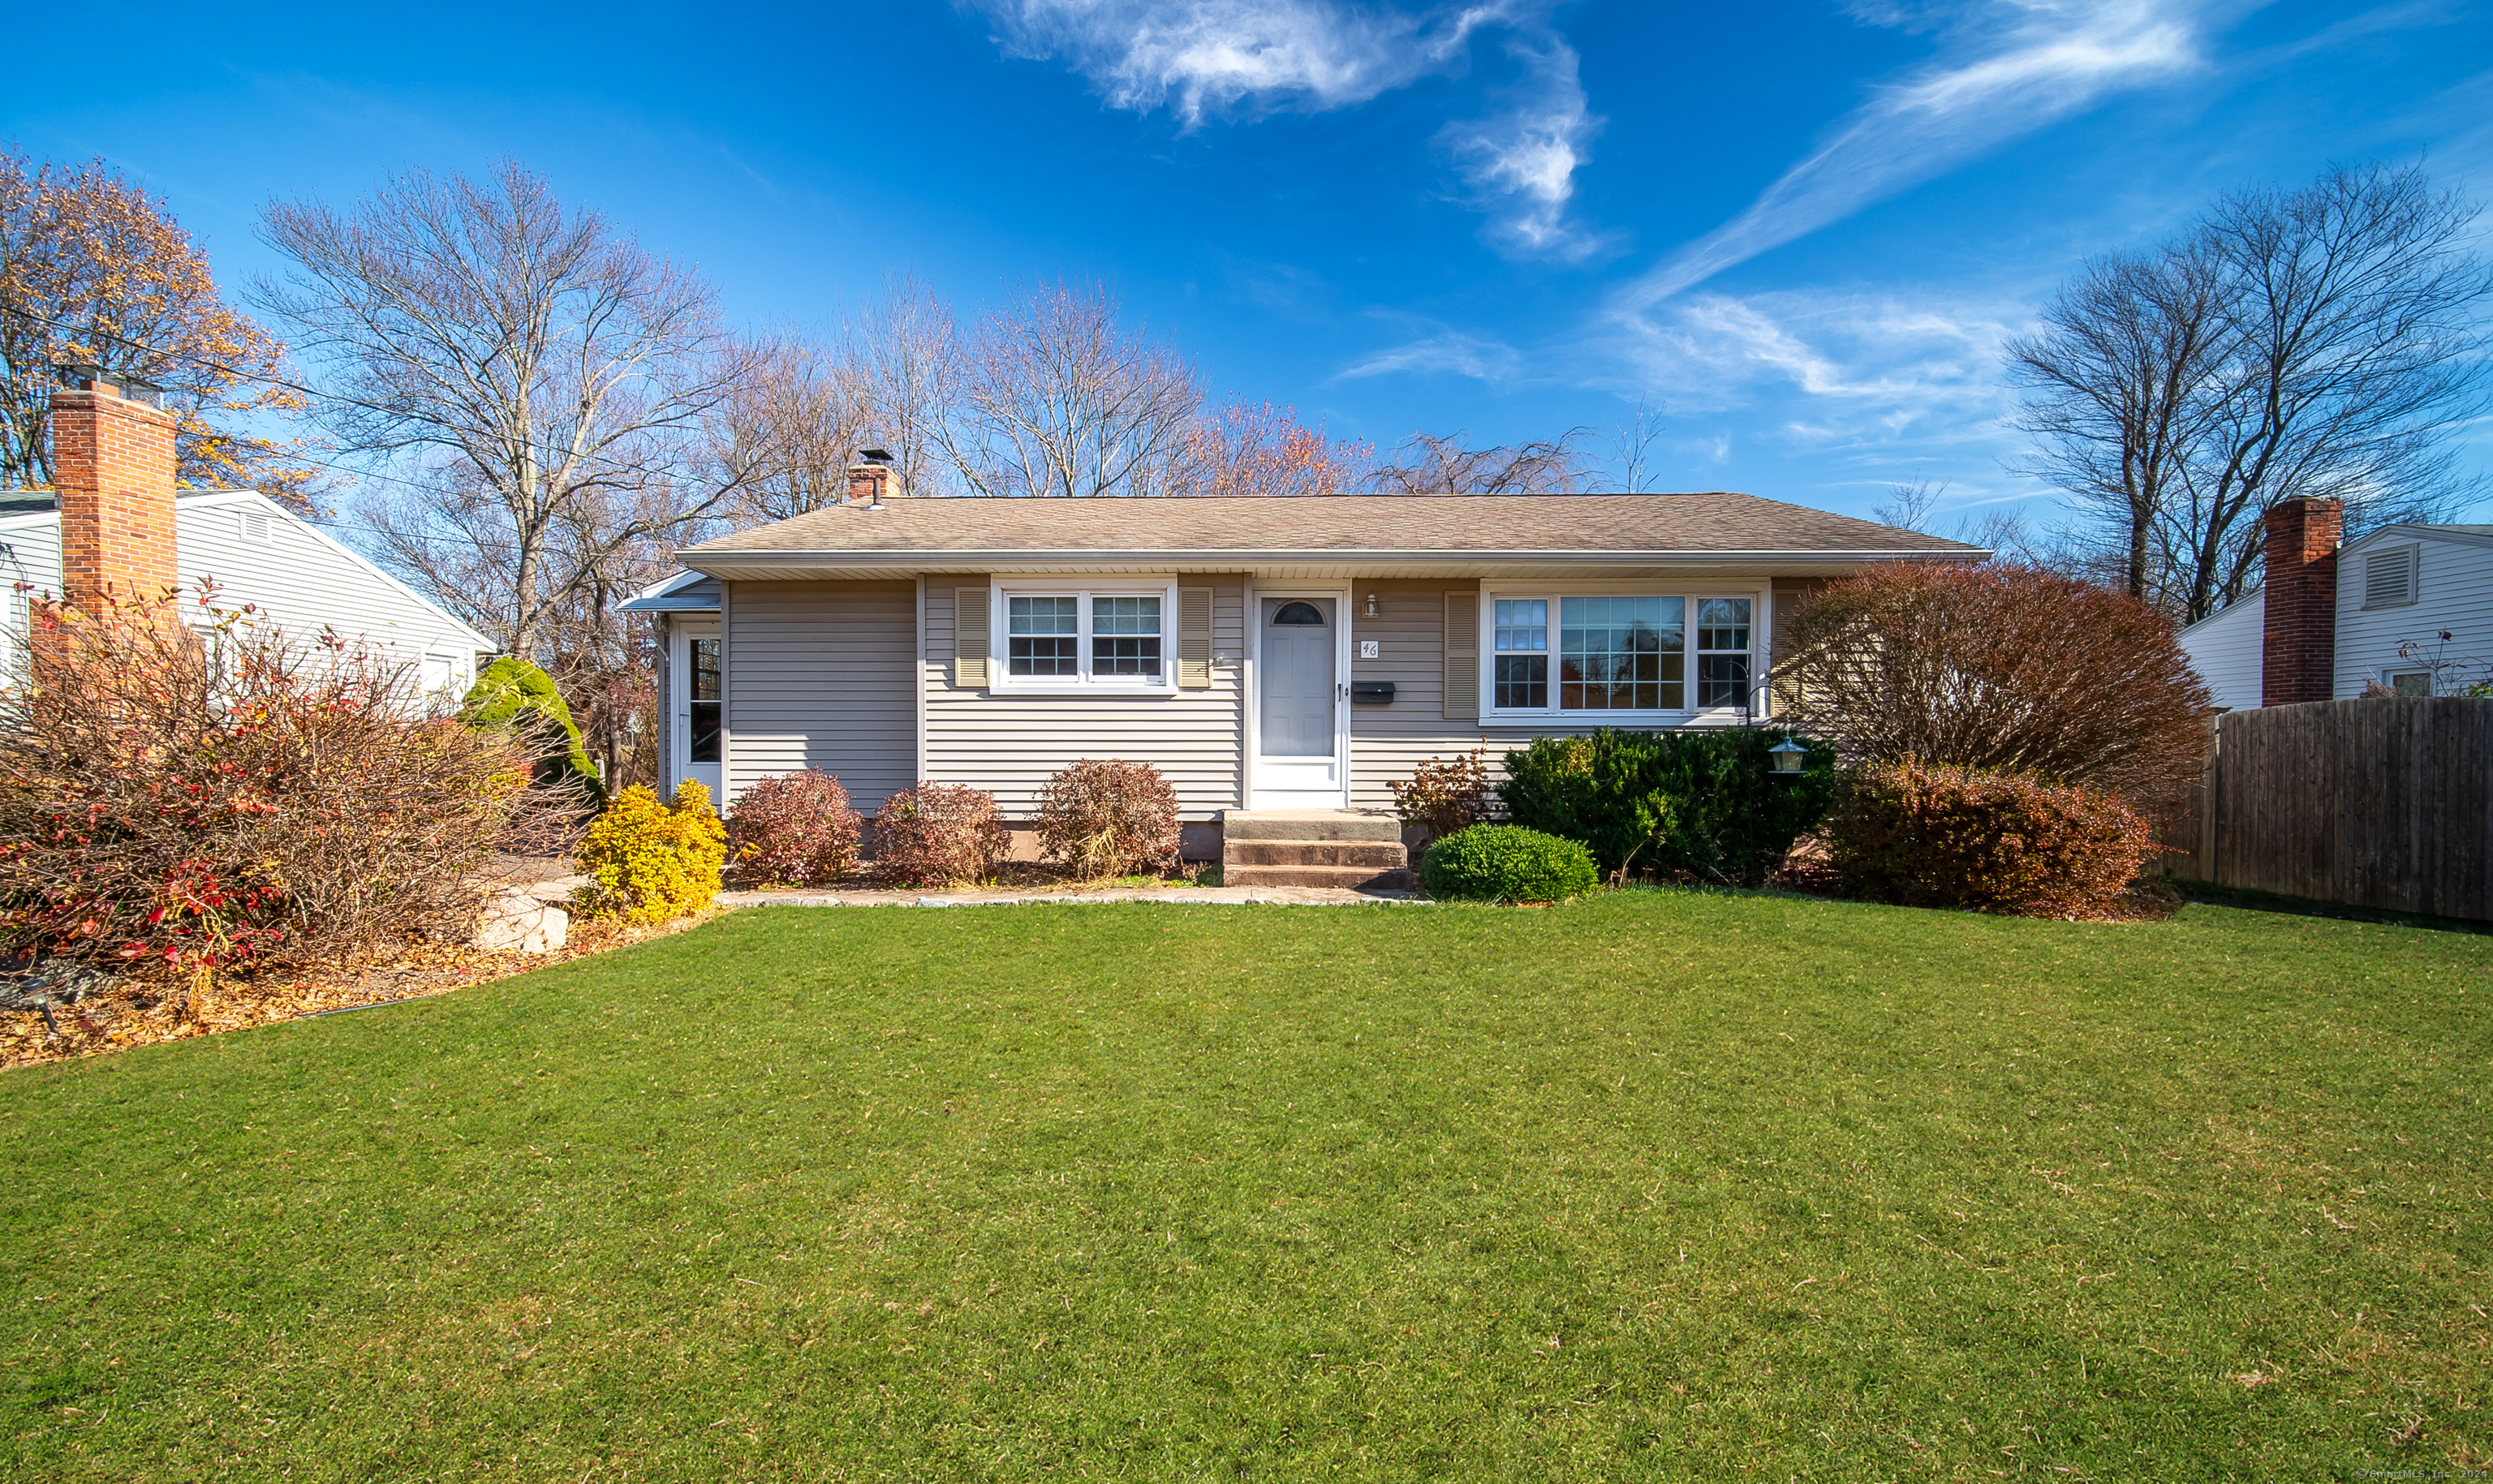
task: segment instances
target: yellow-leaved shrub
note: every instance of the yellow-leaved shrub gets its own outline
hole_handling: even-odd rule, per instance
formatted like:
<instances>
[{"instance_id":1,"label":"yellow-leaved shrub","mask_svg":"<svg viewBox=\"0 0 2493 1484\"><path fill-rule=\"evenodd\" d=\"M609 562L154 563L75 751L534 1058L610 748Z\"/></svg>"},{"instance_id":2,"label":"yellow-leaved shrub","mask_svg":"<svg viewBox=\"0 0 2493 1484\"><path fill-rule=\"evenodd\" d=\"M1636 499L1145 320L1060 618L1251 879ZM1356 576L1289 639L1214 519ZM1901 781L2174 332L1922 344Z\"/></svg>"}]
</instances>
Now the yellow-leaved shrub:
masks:
<instances>
[{"instance_id":1,"label":"yellow-leaved shrub","mask_svg":"<svg viewBox=\"0 0 2493 1484\"><path fill-rule=\"evenodd\" d=\"M703 786L688 779L679 785L671 805L645 785L623 788L590 825L579 861L593 882L581 893L581 907L590 916L617 916L629 924L653 924L710 905L720 888L727 834Z\"/></svg>"}]
</instances>

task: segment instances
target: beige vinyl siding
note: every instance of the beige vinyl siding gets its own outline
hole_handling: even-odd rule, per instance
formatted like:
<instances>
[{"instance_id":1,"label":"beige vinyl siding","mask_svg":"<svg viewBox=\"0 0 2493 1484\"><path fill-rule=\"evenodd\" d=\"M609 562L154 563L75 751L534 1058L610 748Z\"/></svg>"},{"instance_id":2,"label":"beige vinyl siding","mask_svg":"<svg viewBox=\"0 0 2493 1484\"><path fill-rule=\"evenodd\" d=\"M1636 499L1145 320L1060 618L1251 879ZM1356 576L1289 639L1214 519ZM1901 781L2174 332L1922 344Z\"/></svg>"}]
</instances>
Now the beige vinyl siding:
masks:
<instances>
[{"instance_id":1,"label":"beige vinyl siding","mask_svg":"<svg viewBox=\"0 0 2493 1484\"><path fill-rule=\"evenodd\" d=\"M726 788L731 799L760 778L812 767L837 776L859 812L873 814L887 795L914 783L916 744L910 658L916 636L915 581L735 581L726 599L727 716Z\"/></svg>"},{"instance_id":2,"label":"beige vinyl siding","mask_svg":"<svg viewBox=\"0 0 2493 1484\"><path fill-rule=\"evenodd\" d=\"M1363 579L1353 597L1351 680L1394 682L1397 690L1391 705L1351 705L1351 805L1355 808L1392 808L1391 780L1408 781L1415 766L1433 757L1448 758L1485 746L1492 770L1515 740L1491 737L1473 723L1444 718L1444 647L1448 593L1477 596L1478 582L1457 579L1396 581ZM1369 639L1379 642L1378 659L1359 659L1359 644ZM1365 617L1367 597L1376 594L1378 617Z\"/></svg>"},{"instance_id":3,"label":"beige vinyl siding","mask_svg":"<svg viewBox=\"0 0 2493 1484\"><path fill-rule=\"evenodd\" d=\"M1007 818L1029 818L1038 790L1057 770L1076 759L1115 757L1153 762L1177 787L1184 818L1200 821L1239 805L1244 719L1240 658L1245 650L1245 578L1186 576L1180 585L1213 589L1212 673L1208 688L1153 696L1017 696L951 685L956 591L984 604L988 586L956 587L958 578L928 576L921 677L925 697L927 771L931 780L990 789Z\"/></svg>"}]
</instances>

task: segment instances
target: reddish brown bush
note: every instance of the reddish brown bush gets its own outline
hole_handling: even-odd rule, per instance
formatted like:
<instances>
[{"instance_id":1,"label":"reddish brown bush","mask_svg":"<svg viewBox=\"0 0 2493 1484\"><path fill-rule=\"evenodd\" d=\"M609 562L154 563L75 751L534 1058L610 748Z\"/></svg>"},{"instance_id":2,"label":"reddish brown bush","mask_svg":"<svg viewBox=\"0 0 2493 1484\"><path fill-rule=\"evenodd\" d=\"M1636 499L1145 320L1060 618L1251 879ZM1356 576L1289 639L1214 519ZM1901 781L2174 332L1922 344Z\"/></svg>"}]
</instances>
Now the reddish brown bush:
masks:
<instances>
[{"instance_id":1,"label":"reddish brown bush","mask_svg":"<svg viewBox=\"0 0 2493 1484\"><path fill-rule=\"evenodd\" d=\"M1905 563L1838 581L1800 601L1778 635L1775 681L1786 707L1778 722L1834 744L1847 762L1902 760L2018 772L2119 792L2144 809L2175 799L2199 780L2209 742L2209 698L2162 615L2134 598L2057 574L2009 564Z\"/></svg>"},{"instance_id":2,"label":"reddish brown bush","mask_svg":"<svg viewBox=\"0 0 2493 1484\"><path fill-rule=\"evenodd\" d=\"M463 928L478 903L467 876L497 850L540 851L565 844L582 811L528 787L529 760L508 738L429 712L407 667L325 633L316 643L290 644L245 613L195 610L210 623L204 636L182 628L170 602L113 608L103 616L39 613L25 670L0 696L0 951L175 971L202 985L217 969L248 960L297 962L396 946L423 928Z\"/></svg>"},{"instance_id":3,"label":"reddish brown bush","mask_svg":"<svg viewBox=\"0 0 2493 1484\"><path fill-rule=\"evenodd\" d=\"M1822 829L1842 889L1865 899L1908 905L1967 907L2012 916L2093 916L2109 910L2157 848L2148 825L2109 792L2049 784L2026 776L1923 764L1909 760L1863 767Z\"/></svg>"},{"instance_id":4,"label":"reddish brown bush","mask_svg":"<svg viewBox=\"0 0 2493 1484\"><path fill-rule=\"evenodd\" d=\"M1042 855L1085 880L1171 868L1177 863L1181 834L1177 792L1156 767L1144 762L1082 759L1056 773L1039 795L1036 823Z\"/></svg>"},{"instance_id":5,"label":"reddish brown bush","mask_svg":"<svg viewBox=\"0 0 2493 1484\"><path fill-rule=\"evenodd\" d=\"M827 883L849 875L858 862L862 822L835 776L809 769L759 780L739 796L729 814L730 855L747 885Z\"/></svg>"},{"instance_id":6,"label":"reddish brown bush","mask_svg":"<svg viewBox=\"0 0 2493 1484\"><path fill-rule=\"evenodd\" d=\"M1432 840L1447 837L1487 819L1489 816L1488 784L1484 748L1445 760L1433 757L1416 766L1410 782L1389 781L1397 815L1405 823L1423 826Z\"/></svg>"},{"instance_id":7,"label":"reddish brown bush","mask_svg":"<svg viewBox=\"0 0 2493 1484\"><path fill-rule=\"evenodd\" d=\"M888 796L875 821L876 867L882 876L897 885L945 886L983 880L990 876L1007 846L1007 834L998 818L993 793L968 787L922 783Z\"/></svg>"}]
</instances>

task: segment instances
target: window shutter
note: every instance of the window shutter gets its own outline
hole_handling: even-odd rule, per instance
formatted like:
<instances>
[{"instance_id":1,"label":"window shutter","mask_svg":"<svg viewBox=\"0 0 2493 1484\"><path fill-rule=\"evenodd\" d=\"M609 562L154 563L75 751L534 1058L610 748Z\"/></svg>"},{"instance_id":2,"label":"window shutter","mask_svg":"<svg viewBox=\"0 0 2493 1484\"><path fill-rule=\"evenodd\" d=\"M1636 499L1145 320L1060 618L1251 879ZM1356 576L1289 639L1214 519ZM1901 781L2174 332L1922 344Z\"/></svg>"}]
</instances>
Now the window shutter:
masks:
<instances>
[{"instance_id":1,"label":"window shutter","mask_svg":"<svg viewBox=\"0 0 2493 1484\"><path fill-rule=\"evenodd\" d=\"M1442 715L1445 720L1477 721L1479 717L1479 596L1477 592L1449 592L1445 594Z\"/></svg>"},{"instance_id":2,"label":"window shutter","mask_svg":"<svg viewBox=\"0 0 2493 1484\"><path fill-rule=\"evenodd\" d=\"M1180 689L1208 689L1212 683L1211 667L1213 617L1213 589L1188 586L1180 590L1177 660L1177 684Z\"/></svg>"},{"instance_id":3,"label":"window shutter","mask_svg":"<svg viewBox=\"0 0 2493 1484\"><path fill-rule=\"evenodd\" d=\"M974 586L964 585L955 588L953 686L959 689L984 689L989 686L990 653L990 593L986 583Z\"/></svg>"}]
</instances>

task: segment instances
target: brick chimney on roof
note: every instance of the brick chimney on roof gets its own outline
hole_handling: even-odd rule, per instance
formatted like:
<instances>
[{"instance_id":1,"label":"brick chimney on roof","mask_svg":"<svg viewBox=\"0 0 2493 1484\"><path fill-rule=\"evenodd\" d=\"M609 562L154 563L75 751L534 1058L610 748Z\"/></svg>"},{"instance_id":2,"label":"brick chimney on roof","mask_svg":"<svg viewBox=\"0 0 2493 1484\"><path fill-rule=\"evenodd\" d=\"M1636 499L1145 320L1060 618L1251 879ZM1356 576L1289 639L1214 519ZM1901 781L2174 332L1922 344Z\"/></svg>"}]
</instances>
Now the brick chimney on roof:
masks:
<instances>
[{"instance_id":1,"label":"brick chimney on roof","mask_svg":"<svg viewBox=\"0 0 2493 1484\"><path fill-rule=\"evenodd\" d=\"M2343 502L2332 498L2308 498L2284 501L2265 515L2265 558L2263 707L2328 699L2333 688L2337 551L2342 531Z\"/></svg>"},{"instance_id":2,"label":"brick chimney on roof","mask_svg":"<svg viewBox=\"0 0 2493 1484\"><path fill-rule=\"evenodd\" d=\"M891 456L880 447L859 450L856 460L846 469L849 504L879 507L886 495L898 492Z\"/></svg>"},{"instance_id":3,"label":"brick chimney on roof","mask_svg":"<svg viewBox=\"0 0 2493 1484\"><path fill-rule=\"evenodd\" d=\"M154 403L155 389L83 366L59 368L49 401L52 480L59 506L63 596L68 605L101 616L107 595L123 604L152 602L179 582L175 547L175 416Z\"/></svg>"}]
</instances>

